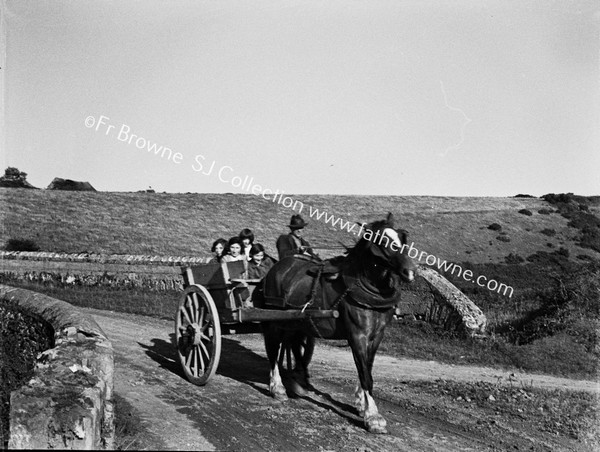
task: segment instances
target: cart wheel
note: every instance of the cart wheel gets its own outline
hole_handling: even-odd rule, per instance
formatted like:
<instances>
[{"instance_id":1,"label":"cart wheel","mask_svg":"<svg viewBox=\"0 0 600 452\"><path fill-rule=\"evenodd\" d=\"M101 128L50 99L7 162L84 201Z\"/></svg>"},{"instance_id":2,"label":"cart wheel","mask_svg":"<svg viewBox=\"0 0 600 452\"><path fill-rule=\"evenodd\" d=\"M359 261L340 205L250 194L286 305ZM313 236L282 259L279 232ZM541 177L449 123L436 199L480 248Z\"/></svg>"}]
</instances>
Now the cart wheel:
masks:
<instances>
[{"instance_id":1,"label":"cart wheel","mask_svg":"<svg viewBox=\"0 0 600 452\"><path fill-rule=\"evenodd\" d=\"M186 377L192 383L198 385L205 385L217 370L221 351L221 329L217 309L211 296L205 288L199 285L190 285L185 290L177 310L175 324L176 346L179 359Z\"/></svg>"}]
</instances>

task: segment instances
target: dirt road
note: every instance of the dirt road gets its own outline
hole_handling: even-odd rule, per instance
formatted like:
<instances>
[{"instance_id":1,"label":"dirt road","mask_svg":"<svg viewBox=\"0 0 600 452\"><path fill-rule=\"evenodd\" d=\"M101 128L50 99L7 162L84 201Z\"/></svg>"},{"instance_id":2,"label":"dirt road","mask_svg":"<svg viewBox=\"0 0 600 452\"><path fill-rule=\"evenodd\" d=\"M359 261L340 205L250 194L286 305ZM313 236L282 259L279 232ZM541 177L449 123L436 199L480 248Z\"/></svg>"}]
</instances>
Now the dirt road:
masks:
<instances>
[{"instance_id":1,"label":"dirt road","mask_svg":"<svg viewBox=\"0 0 600 452\"><path fill-rule=\"evenodd\" d=\"M352 405L356 374L349 348L318 344L311 368L315 391L304 398L278 402L268 396L268 368L261 335L225 335L221 360L217 374L205 387L193 386L182 377L172 344L173 322L140 316L88 309L83 310L92 315L112 341L115 351L115 393L124 398L142 414L144 427L154 449L169 450L265 450L436 451L527 450L580 451L582 446L571 439L528 428L527 421L508 419L500 415L491 420L483 417L473 405L449 405L440 398L419 392L404 383L418 379L436 379L501 382L505 381L549 388L567 388L598 392L598 384L594 382L576 381L537 375L512 375L505 371L486 368L444 365L437 363L378 356L374 365L375 396L380 412L388 421L389 435L374 435L366 432Z\"/></svg>"}]
</instances>

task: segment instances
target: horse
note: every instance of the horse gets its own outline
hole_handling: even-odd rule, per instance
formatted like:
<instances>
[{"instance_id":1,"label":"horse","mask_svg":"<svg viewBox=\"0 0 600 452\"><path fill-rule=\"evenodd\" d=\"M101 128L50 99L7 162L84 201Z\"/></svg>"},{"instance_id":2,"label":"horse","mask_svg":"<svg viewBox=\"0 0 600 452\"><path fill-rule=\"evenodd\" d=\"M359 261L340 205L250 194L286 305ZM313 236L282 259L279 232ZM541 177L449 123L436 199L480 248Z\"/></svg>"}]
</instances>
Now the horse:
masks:
<instances>
[{"instance_id":1,"label":"horse","mask_svg":"<svg viewBox=\"0 0 600 452\"><path fill-rule=\"evenodd\" d=\"M303 374L304 380L296 392L303 396L304 386L310 388L308 370L316 337L327 339L347 339L353 355L359 378L359 382L355 394L355 405L368 431L374 433L386 433L386 421L378 412L372 393L373 386L372 369L375 355L383 337L385 327L391 320L400 295L400 283L413 281L416 274L416 266L406 253L407 231L394 229L394 217L390 212L386 219L361 226L362 235L354 247L347 249L345 255L323 261L299 255L284 258L275 265L264 278L256 298L255 306L270 309L300 309L307 313L308 319L263 322L263 332L266 351L270 367L269 392L275 399L287 400L287 392L281 380L280 369L284 347L288 347L293 353L298 371ZM316 310L336 310L339 316L328 318L314 318L309 315Z\"/></svg>"}]
</instances>

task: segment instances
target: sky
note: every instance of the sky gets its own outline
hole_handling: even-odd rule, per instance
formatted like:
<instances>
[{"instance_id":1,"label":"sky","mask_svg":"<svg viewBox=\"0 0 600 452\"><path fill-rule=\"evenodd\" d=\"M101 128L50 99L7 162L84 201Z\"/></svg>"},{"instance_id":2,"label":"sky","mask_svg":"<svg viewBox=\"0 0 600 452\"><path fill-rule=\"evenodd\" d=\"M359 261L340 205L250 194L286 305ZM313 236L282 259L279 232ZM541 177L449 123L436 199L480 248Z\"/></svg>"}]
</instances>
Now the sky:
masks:
<instances>
[{"instance_id":1,"label":"sky","mask_svg":"<svg viewBox=\"0 0 600 452\"><path fill-rule=\"evenodd\" d=\"M600 195L600 4L596 1L251 1L80 1L2 0L2 65L0 73L2 129L0 163L26 171L28 182L43 189L56 177L87 181L100 191L135 191L150 188L160 192L247 193L240 180L292 194L428 195L441 196L504 196L572 192L583 195Z\"/></svg>"}]
</instances>

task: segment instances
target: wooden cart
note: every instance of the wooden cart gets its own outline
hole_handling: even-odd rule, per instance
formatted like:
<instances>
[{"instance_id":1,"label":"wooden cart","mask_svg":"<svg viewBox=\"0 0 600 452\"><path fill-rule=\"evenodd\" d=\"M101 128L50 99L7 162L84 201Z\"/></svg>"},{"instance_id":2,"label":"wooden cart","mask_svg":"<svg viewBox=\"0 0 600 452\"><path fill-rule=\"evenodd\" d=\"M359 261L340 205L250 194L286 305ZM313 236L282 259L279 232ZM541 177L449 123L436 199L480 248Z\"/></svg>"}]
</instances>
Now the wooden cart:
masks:
<instances>
[{"instance_id":1,"label":"wooden cart","mask_svg":"<svg viewBox=\"0 0 600 452\"><path fill-rule=\"evenodd\" d=\"M175 330L177 354L187 379L197 385L205 385L215 373L218 367L221 351L221 339L223 334L254 333L261 331L260 321L311 319L338 317L338 312L329 310L293 310L261 309L247 306L252 299L252 295L260 280L243 279L244 269L243 262L238 261L220 264L207 264L183 268L185 289L178 306L175 321ZM291 353L287 350L288 367L291 368Z\"/></svg>"}]
</instances>

